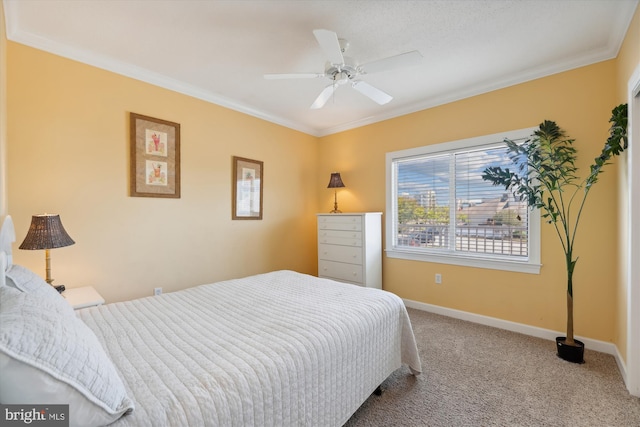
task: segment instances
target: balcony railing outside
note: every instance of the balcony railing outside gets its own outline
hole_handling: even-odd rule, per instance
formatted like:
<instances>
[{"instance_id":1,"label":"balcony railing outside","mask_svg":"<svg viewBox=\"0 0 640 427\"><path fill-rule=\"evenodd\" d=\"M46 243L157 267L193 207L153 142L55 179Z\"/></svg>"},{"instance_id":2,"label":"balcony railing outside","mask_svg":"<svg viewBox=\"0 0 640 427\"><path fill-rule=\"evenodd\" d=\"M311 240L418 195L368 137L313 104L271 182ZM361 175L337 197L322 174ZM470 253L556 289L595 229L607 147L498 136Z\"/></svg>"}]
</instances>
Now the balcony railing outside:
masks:
<instances>
[{"instance_id":1,"label":"balcony railing outside","mask_svg":"<svg viewBox=\"0 0 640 427\"><path fill-rule=\"evenodd\" d=\"M519 226L506 225L478 225L474 226L464 225L455 226L455 251L504 255L523 257L528 256L527 228ZM397 246L420 247L438 250L453 250L450 244L451 236L448 225L414 224L399 224L398 228L397 241Z\"/></svg>"}]
</instances>

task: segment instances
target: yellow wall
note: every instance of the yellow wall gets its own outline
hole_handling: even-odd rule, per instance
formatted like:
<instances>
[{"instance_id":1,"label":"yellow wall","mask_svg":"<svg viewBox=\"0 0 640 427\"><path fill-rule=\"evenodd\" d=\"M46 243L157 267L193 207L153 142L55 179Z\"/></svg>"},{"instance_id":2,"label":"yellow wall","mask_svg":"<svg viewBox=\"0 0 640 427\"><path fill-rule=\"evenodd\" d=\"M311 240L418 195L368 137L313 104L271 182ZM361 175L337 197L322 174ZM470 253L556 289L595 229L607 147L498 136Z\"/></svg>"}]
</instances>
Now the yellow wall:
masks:
<instances>
[{"instance_id":1,"label":"yellow wall","mask_svg":"<svg viewBox=\"0 0 640 427\"><path fill-rule=\"evenodd\" d=\"M576 146L580 153L578 166L588 171L588 164L600 151L607 136L609 113L615 102L615 60L601 63L526 83L401 117L323 138L320 145L319 188L333 169L340 171L348 189L339 193L342 211L385 210L385 153L397 150L535 126L545 119L554 120L577 140ZM552 226L542 225L542 269L539 275L523 274L386 258L383 263L383 287L404 298L559 331L565 331L566 278L563 254ZM577 334L606 341L614 339L617 277L617 229L611 218L617 215L616 172L604 174L596 187L591 192L576 245L579 258L575 275L575 321ZM331 194L323 193L319 196L320 206L330 206ZM434 273L442 273L443 285L434 285Z\"/></svg>"},{"instance_id":2,"label":"yellow wall","mask_svg":"<svg viewBox=\"0 0 640 427\"><path fill-rule=\"evenodd\" d=\"M618 285L616 290L617 304L615 323L616 324L614 341L625 362L627 357L628 309L628 288L631 284L627 282L626 274L630 263L627 252L629 231L627 214L629 206L628 196L629 192L628 182L629 182L627 165L628 159L628 152L624 152L620 159L618 196L619 194L618 217L618 234L619 238L618 245L620 256L618 266L619 276ZM640 8L637 8L616 61L617 71L616 86L617 92L617 103L628 103L628 82L633 73L640 67Z\"/></svg>"},{"instance_id":3,"label":"yellow wall","mask_svg":"<svg viewBox=\"0 0 640 427\"><path fill-rule=\"evenodd\" d=\"M640 7L637 7L635 13L617 57L617 75L616 84L617 96L620 103L627 102L628 81L632 74L640 64Z\"/></svg>"},{"instance_id":4,"label":"yellow wall","mask_svg":"<svg viewBox=\"0 0 640 427\"><path fill-rule=\"evenodd\" d=\"M8 153L9 211L16 225L17 247L25 236L32 215L47 212L59 213L67 231L76 242L73 246L52 250L53 278L69 287L92 285L110 302L151 295L153 287L163 287L165 292L204 283L282 268L315 274L315 238L317 138L202 101L8 41ZM128 197L129 152L128 113L132 112L181 123L181 199ZM231 221L231 170L233 155L264 161L264 216L262 221ZM42 251L15 250L15 261L44 274L44 255Z\"/></svg>"},{"instance_id":5,"label":"yellow wall","mask_svg":"<svg viewBox=\"0 0 640 427\"><path fill-rule=\"evenodd\" d=\"M6 127L7 122L6 105L6 73L7 69L6 64L6 48L7 42L5 30L5 26L4 9L2 4L0 4L0 218L4 218L7 213L6 209L7 201L7 189L5 161L6 155L6 136L7 132Z\"/></svg>"}]
</instances>

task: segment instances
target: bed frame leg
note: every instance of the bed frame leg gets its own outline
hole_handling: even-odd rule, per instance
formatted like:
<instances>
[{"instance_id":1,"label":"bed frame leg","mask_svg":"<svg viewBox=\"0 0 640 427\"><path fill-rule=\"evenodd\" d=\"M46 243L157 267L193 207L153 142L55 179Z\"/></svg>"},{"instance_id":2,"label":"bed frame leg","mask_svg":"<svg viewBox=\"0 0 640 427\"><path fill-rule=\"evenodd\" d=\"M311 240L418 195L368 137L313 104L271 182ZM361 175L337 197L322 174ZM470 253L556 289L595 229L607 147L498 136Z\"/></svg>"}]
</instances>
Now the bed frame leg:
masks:
<instances>
[{"instance_id":1,"label":"bed frame leg","mask_svg":"<svg viewBox=\"0 0 640 427\"><path fill-rule=\"evenodd\" d=\"M377 396L381 396L382 394L382 390L381 386L379 386L374 390L374 394Z\"/></svg>"}]
</instances>

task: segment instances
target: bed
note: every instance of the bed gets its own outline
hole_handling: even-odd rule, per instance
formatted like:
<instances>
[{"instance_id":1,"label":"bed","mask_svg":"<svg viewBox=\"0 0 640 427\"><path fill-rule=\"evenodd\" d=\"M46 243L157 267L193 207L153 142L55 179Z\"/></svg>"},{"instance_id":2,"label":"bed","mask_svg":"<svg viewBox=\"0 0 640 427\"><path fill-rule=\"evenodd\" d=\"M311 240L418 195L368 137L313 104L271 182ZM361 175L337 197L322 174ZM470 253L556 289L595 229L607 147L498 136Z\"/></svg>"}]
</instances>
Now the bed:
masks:
<instances>
[{"instance_id":1,"label":"bed","mask_svg":"<svg viewBox=\"0 0 640 427\"><path fill-rule=\"evenodd\" d=\"M160 426L342 426L385 379L403 364L408 366L408 375L421 373L421 365L410 321L401 299L388 292L331 281L291 271L279 271L199 286L157 296L74 311L49 285L24 268L12 264L6 219L0 237L0 326L0 403L69 403L71 425Z\"/></svg>"}]
</instances>

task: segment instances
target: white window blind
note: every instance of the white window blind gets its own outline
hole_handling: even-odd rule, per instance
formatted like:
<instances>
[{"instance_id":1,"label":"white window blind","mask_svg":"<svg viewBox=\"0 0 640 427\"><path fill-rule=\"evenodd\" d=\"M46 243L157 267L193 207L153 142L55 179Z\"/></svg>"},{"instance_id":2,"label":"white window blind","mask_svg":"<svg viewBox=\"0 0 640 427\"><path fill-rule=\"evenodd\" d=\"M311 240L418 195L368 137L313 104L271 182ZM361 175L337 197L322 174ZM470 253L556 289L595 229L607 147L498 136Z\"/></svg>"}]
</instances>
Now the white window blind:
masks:
<instances>
[{"instance_id":1,"label":"white window blind","mask_svg":"<svg viewBox=\"0 0 640 427\"><path fill-rule=\"evenodd\" d=\"M503 141L505 137L514 140L523 140L532 133L528 129L509 136L490 136L392 153L387 154L388 183L387 192L387 256L514 270L532 272L539 267L539 215L532 215L525 201L518 201L511 192L483 180L482 173L487 167L496 166L512 169L516 168L509 156ZM521 268L517 265L530 265L534 268Z\"/></svg>"}]
</instances>

